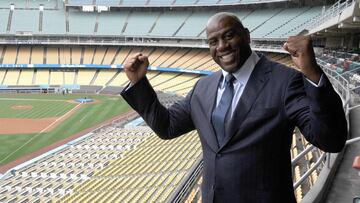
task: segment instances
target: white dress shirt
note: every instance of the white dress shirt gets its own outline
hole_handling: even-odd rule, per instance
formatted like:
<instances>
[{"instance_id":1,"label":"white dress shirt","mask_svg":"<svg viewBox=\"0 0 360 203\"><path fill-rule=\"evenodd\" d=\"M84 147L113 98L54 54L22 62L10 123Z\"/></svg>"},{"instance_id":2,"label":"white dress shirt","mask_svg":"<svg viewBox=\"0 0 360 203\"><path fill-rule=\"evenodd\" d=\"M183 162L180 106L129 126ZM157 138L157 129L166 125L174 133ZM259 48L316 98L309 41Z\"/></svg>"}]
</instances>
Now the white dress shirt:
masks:
<instances>
[{"instance_id":1,"label":"white dress shirt","mask_svg":"<svg viewBox=\"0 0 360 203\"><path fill-rule=\"evenodd\" d=\"M230 118L231 118L240 98L247 83L253 70L260 59L260 58L253 50L251 54L249 57L241 67L238 71L237 71L232 75L237 79L233 81L234 89L234 96L232 100ZM223 70L222 69L222 73L223 75L222 80L219 84L216 101L216 107L217 107L219 103L223 93L225 89L225 79L226 77L229 73ZM316 84L310 80L306 78L310 83L316 87L320 87L323 83L323 79L322 74L318 84Z\"/></svg>"},{"instance_id":2,"label":"white dress shirt","mask_svg":"<svg viewBox=\"0 0 360 203\"><path fill-rule=\"evenodd\" d=\"M253 51L251 54L239 70L238 70L232 75L237 79L233 81L234 89L234 96L232 100L230 117L232 117L234 111L246 85L252 72L253 71L255 66L260 59L258 55ZM225 89L225 79L226 77L229 73L223 70L222 69L222 73L223 75L222 80L219 85L217 93L216 105L217 107L219 103L223 93Z\"/></svg>"}]
</instances>

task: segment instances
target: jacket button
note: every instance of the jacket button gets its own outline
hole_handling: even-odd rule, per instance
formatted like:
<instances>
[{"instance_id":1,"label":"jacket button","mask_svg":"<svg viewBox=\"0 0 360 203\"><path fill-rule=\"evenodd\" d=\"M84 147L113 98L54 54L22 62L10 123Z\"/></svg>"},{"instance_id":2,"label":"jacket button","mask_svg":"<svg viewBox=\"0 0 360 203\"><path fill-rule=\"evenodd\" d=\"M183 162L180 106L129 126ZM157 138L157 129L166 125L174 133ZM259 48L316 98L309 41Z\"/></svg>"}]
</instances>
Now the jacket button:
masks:
<instances>
[{"instance_id":1,"label":"jacket button","mask_svg":"<svg viewBox=\"0 0 360 203\"><path fill-rule=\"evenodd\" d=\"M218 158L222 157L222 153L221 155L220 153L216 155Z\"/></svg>"}]
</instances>

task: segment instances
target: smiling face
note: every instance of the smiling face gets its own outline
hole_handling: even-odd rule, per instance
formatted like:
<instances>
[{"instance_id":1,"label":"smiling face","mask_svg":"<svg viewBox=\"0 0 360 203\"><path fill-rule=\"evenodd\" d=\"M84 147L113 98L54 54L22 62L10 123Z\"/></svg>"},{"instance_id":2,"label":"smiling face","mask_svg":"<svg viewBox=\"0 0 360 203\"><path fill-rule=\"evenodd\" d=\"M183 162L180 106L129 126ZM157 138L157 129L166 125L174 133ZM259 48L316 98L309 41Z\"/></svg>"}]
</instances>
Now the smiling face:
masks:
<instances>
[{"instance_id":1,"label":"smiling face","mask_svg":"<svg viewBox=\"0 0 360 203\"><path fill-rule=\"evenodd\" d=\"M236 72L244 63L251 54L250 42L250 38L248 30L244 28L240 21L234 16L230 14L226 13L221 13L215 15L211 17L207 24L206 31L211 55L214 61L224 70L230 73Z\"/></svg>"}]
</instances>

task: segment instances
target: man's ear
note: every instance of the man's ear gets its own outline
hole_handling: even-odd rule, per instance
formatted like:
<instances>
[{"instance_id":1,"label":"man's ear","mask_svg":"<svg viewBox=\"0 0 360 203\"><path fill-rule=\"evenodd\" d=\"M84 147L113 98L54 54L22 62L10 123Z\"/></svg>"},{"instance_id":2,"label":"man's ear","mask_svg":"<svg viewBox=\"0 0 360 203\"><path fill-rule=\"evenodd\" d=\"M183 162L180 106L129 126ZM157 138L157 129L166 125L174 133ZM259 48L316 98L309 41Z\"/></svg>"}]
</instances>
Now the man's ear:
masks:
<instances>
[{"instance_id":1,"label":"man's ear","mask_svg":"<svg viewBox=\"0 0 360 203\"><path fill-rule=\"evenodd\" d=\"M248 44L250 44L251 40L250 39L250 33L248 29L249 28L244 28L245 32L245 39Z\"/></svg>"}]
</instances>

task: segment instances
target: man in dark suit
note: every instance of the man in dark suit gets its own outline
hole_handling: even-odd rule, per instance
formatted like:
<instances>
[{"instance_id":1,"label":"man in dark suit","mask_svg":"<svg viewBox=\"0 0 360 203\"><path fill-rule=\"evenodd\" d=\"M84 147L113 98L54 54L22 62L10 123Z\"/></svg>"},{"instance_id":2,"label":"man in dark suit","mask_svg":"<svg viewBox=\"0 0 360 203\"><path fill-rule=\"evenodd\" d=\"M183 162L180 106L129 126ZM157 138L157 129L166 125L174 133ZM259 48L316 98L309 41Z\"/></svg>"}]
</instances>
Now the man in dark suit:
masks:
<instances>
[{"instance_id":1,"label":"man in dark suit","mask_svg":"<svg viewBox=\"0 0 360 203\"><path fill-rule=\"evenodd\" d=\"M160 104L154 91L146 77L146 70L149 64L147 57L139 53L132 56L125 62L124 69L131 83L121 94L125 99L144 119L151 128L163 139L171 139L195 129L197 130L202 144L204 164L202 194L203 202L243 202L247 203L260 202L288 203L295 202L292 179L290 149L293 131L296 125L308 141L326 152L338 152L342 150L347 136L347 125L340 98L333 89L328 79L316 63L310 37L298 36L289 38L283 48L290 53L293 61L299 71L287 67L283 65L269 60L265 57L257 54L251 50L249 31L244 27L237 17L229 13L218 13L210 18L206 27L206 31L211 55L214 60L223 69L209 76L200 79L186 98L176 103L168 109Z\"/></svg>"}]
</instances>

